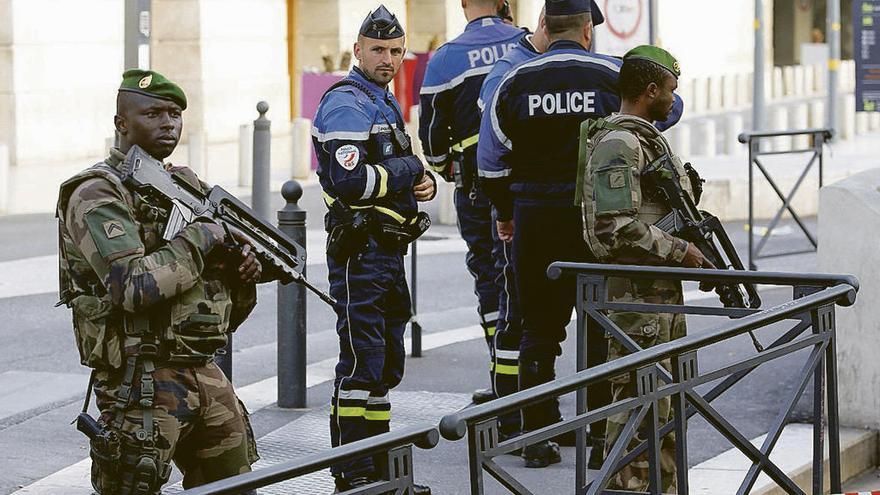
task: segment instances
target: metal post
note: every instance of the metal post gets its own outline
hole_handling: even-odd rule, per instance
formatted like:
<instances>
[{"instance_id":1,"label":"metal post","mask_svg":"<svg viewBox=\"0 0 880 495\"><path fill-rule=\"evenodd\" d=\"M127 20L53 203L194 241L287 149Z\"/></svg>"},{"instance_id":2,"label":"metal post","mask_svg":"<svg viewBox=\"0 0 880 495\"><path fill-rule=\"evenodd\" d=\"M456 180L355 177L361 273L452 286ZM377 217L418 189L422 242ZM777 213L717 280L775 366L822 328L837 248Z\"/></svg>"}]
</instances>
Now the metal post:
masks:
<instances>
[{"instance_id":1,"label":"metal post","mask_svg":"<svg viewBox=\"0 0 880 495\"><path fill-rule=\"evenodd\" d=\"M827 0L827 39L829 47L827 98L827 110L826 115L827 127L833 129L837 128L837 98L838 94L840 58L841 57L840 34L841 27L840 20L840 4L839 0Z\"/></svg>"},{"instance_id":2,"label":"metal post","mask_svg":"<svg viewBox=\"0 0 880 495\"><path fill-rule=\"evenodd\" d=\"M417 304L417 241L412 243L411 262L411 282L410 286L412 310L411 327L411 357L422 357L422 328L418 321Z\"/></svg>"},{"instance_id":3,"label":"metal post","mask_svg":"<svg viewBox=\"0 0 880 495\"><path fill-rule=\"evenodd\" d=\"M755 30L754 49L753 114L752 129L756 131L762 130L764 126L765 88L765 55L764 4L763 0L755 0L755 15L754 26Z\"/></svg>"},{"instance_id":4,"label":"metal post","mask_svg":"<svg viewBox=\"0 0 880 495\"><path fill-rule=\"evenodd\" d=\"M271 221L270 216L270 152L271 142L270 121L265 115L269 109L268 102L262 101L256 105L259 116L254 122L253 145L252 197L251 202L252 207L259 217L267 221Z\"/></svg>"},{"instance_id":5,"label":"metal post","mask_svg":"<svg viewBox=\"0 0 880 495\"><path fill-rule=\"evenodd\" d=\"M749 150L748 183L749 183L748 190L748 253L749 251L748 266L748 270L758 270L753 260L754 245L754 160L759 148L760 138L750 137L748 141Z\"/></svg>"},{"instance_id":6,"label":"metal post","mask_svg":"<svg viewBox=\"0 0 880 495\"><path fill-rule=\"evenodd\" d=\"M151 7L151 0L125 0L124 61L125 68L131 68L150 69Z\"/></svg>"},{"instance_id":7,"label":"metal post","mask_svg":"<svg viewBox=\"0 0 880 495\"><path fill-rule=\"evenodd\" d=\"M284 285L279 282L277 296L277 328L278 406L284 408L306 408L306 324L307 320L306 305L306 290L303 285L292 283ZM282 195L286 201L285 207L277 213L279 229L301 246L306 246L306 211L297 204L303 194L302 186L295 180L289 180L282 186ZM305 266L302 273L306 275Z\"/></svg>"},{"instance_id":8,"label":"metal post","mask_svg":"<svg viewBox=\"0 0 880 495\"><path fill-rule=\"evenodd\" d=\"M649 41L652 46L657 44L659 24L658 13L658 0L649 0Z\"/></svg>"}]
</instances>

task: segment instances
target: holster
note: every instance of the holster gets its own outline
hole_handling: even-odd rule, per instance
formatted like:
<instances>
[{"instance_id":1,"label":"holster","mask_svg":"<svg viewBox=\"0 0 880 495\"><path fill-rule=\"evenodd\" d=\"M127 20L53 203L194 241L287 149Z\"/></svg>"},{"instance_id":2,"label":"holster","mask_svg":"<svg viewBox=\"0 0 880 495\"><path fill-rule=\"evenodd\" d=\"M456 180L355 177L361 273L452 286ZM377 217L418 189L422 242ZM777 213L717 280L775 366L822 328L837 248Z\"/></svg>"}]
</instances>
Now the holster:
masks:
<instances>
[{"instance_id":1,"label":"holster","mask_svg":"<svg viewBox=\"0 0 880 495\"><path fill-rule=\"evenodd\" d=\"M393 242L402 247L407 245L418 239L430 227L431 223L430 216L425 212L418 212L415 222L404 224L382 223L378 224L380 229L377 233L383 240Z\"/></svg>"},{"instance_id":2,"label":"holster","mask_svg":"<svg viewBox=\"0 0 880 495\"><path fill-rule=\"evenodd\" d=\"M337 200L330 208L327 218L328 226L332 217L336 221L329 229L326 250L327 254L338 261L343 261L360 251L366 243L369 234L374 224L372 212L355 210L343 205Z\"/></svg>"},{"instance_id":3,"label":"holster","mask_svg":"<svg viewBox=\"0 0 880 495\"><path fill-rule=\"evenodd\" d=\"M462 153L454 153L451 163L456 189L461 189L466 192L470 193L473 189L476 183L476 175L475 170L469 170L470 167L465 167Z\"/></svg>"}]
</instances>

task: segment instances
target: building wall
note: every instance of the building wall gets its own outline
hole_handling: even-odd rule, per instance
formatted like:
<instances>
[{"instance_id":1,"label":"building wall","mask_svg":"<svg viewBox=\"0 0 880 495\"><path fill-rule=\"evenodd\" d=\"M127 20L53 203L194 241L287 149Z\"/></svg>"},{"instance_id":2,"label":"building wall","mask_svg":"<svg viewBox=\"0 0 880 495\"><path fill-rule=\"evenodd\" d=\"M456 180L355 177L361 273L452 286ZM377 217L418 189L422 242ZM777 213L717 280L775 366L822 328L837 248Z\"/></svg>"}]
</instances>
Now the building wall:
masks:
<instances>
[{"instance_id":1,"label":"building wall","mask_svg":"<svg viewBox=\"0 0 880 495\"><path fill-rule=\"evenodd\" d=\"M123 3L115 0L93 0L73 2L62 2L50 0L8 0L0 4L0 24L11 21L12 30L0 31L0 66L8 69L0 71L0 92L2 96L0 130L11 143L12 164L23 167L86 158L102 153L106 138L113 134L112 118L115 108L115 89L119 83L123 57ZM10 121L14 130L8 128Z\"/></svg>"},{"instance_id":2,"label":"building wall","mask_svg":"<svg viewBox=\"0 0 880 495\"><path fill-rule=\"evenodd\" d=\"M12 7L12 0L0 0L0 143L6 144L10 153L13 153L15 137L15 128L14 124L15 116L13 76L13 52L12 48L13 38ZM0 190L0 194L5 193Z\"/></svg>"}]
</instances>

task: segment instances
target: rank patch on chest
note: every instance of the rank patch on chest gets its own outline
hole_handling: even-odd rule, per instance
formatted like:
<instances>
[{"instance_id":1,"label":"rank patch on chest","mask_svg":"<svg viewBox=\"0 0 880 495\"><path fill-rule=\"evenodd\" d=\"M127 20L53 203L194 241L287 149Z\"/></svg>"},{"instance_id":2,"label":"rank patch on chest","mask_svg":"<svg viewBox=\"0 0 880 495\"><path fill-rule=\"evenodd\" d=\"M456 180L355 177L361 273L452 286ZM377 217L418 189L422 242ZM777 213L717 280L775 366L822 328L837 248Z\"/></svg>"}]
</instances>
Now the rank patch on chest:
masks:
<instances>
[{"instance_id":1,"label":"rank patch on chest","mask_svg":"<svg viewBox=\"0 0 880 495\"><path fill-rule=\"evenodd\" d=\"M347 170L353 170L358 162L360 153L358 148L353 145L345 145L337 149L335 156L338 163Z\"/></svg>"},{"instance_id":2,"label":"rank patch on chest","mask_svg":"<svg viewBox=\"0 0 880 495\"><path fill-rule=\"evenodd\" d=\"M624 172L614 172L609 175L609 188L622 188L626 186L626 177Z\"/></svg>"},{"instance_id":3,"label":"rank patch on chest","mask_svg":"<svg viewBox=\"0 0 880 495\"><path fill-rule=\"evenodd\" d=\"M105 234L108 239L112 239L126 234L125 229L121 221L115 220L108 220L102 224L103 229Z\"/></svg>"}]
</instances>

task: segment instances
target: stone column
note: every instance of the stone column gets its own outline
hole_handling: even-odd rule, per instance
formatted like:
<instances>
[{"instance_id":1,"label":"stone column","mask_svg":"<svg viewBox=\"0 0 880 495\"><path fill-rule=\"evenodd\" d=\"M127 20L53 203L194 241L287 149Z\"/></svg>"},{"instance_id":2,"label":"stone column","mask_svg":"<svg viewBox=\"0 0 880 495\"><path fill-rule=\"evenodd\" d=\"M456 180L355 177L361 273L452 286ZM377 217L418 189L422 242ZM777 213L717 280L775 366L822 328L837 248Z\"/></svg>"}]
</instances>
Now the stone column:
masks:
<instances>
[{"instance_id":1,"label":"stone column","mask_svg":"<svg viewBox=\"0 0 880 495\"><path fill-rule=\"evenodd\" d=\"M12 48L13 40L12 17L12 0L0 0L0 145L6 144L8 151L14 153L15 131L15 114L13 78L13 65Z\"/></svg>"}]
</instances>

